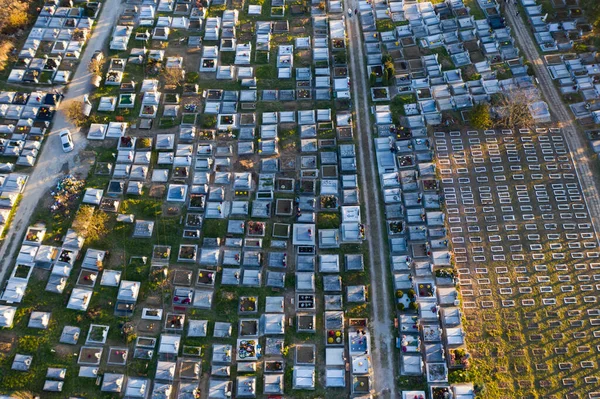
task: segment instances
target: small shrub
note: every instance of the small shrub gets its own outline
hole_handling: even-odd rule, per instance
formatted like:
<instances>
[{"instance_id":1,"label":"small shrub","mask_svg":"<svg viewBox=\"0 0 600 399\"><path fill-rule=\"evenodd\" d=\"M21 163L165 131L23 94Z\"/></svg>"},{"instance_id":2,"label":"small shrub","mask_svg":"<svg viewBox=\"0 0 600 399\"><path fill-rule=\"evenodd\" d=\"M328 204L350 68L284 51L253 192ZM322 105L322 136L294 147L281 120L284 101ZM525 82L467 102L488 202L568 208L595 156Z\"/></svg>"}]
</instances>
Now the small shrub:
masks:
<instances>
[{"instance_id":1,"label":"small shrub","mask_svg":"<svg viewBox=\"0 0 600 399\"><path fill-rule=\"evenodd\" d=\"M148 148L151 146L152 142L153 141L149 138L146 137L142 138L141 138L139 142L140 146L140 148Z\"/></svg>"},{"instance_id":2,"label":"small shrub","mask_svg":"<svg viewBox=\"0 0 600 399\"><path fill-rule=\"evenodd\" d=\"M37 351L42 344L46 342L46 337L40 336L24 335L18 339L18 351L26 353L33 353Z\"/></svg>"},{"instance_id":3,"label":"small shrub","mask_svg":"<svg viewBox=\"0 0 600 399\"><path fill-rule=\"evenodd\" d=\"M205 115L204 116L202 126L205 128L213 128L216 126L217 120L216 116L210 115L209 116Z\"/></svg>"},{"instance_id":4,"label":"small shrub","mask_svg":"<svg viewBox=\"0 0 600 399\"><path fill-rule=\"evenodd\" d=\"M489 104L482 103L474 106L470 113L469 120L471 125L476 128L485 130L493 127L493 121L491 116Z\"/></svg>"},{"instance_id":5,"label":"small shrub","mask_svg":"<svg viewBox=\"0 0 600 399\"><path fill-rule=\"evenodd\" d=\"M197 82L199 78L199 73L195 72L188 72L190 73L186 73L186 79L185 79L187 83L197 83Z\"/></svg>"},{"instance_id":6,"label":"small shrub","mask_svg":"<svg viewBox=\"0 0 600 399\"><path fill-rule=\"evenodd\" d=\"M77 101L73 101L67 105L64 110L66 119L75 126L80 127L86 126L91 120L87 117L85 115L83 111L83 103Z\"/></svg>"}]
</instances>

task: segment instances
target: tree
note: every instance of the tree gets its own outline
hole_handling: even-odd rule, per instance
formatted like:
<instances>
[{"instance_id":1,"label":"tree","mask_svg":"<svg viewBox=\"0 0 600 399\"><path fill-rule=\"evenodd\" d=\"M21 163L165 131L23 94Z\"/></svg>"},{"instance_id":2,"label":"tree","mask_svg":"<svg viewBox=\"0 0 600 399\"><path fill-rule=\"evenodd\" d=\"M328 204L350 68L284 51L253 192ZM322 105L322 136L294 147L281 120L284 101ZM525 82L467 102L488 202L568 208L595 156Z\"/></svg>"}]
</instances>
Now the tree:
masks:
<instances>
[{"instance_id":1,"label":"tree","mask_svg":"<svg viewBox=\"0 0 600 399\"><path fill-rule=\"evenodd\" d=\"M29 18L28 11L29 5L25 2L14 0L0 0L0 7L3 11L0 15L0 33L7 34L12 34L17 32L18 30L26 28Z\"/></svg>"},{"instance_id":2,"label":"tree","mask_svg":"<svg viewBox=\"0 0 600 399\"><path fill-rule=\"evenodd\" d=\"M386 69L383 74L382 78L382 82L383 86L389 86L389 71Z\"/></svg>"},{"instance_id":3,"label":"tree","mask_svg":"<svg viewBox=\"0 0 600 399\"><path fill-rule=\"evenodd\" d=\"M519 89L514 89L505 93L499 97L495 110L498 116L498 121L495 125L510 128L526 128L534 125L534 121L528 106L532 103L538 100L532 91Z\"/></svg>"},{"instance_id":4,"label":"tree","mask_svg":"<svg viewBox=\"0 0 600 399\"><path fill-rule=\"evenodd\" d=\"M88 65L88 71L92 74L96 76L102 76L105 63L105 61L102 57L102 59L95 58L97 59L92 59Z\"/></svg>"},{"instance_id":5,"label":"tree","mask_svg":"<svg viewBox=\"0 0 600 399\"><path fill-rule=\"evenodd\" d=\"M470 113L469 120L471 125L476 128L485 130L489 129L493 127L493 121L491 117L489 104L481 103L474 106Z\"/></svg>"},{"instance_id":6,"label":"tree","mask_svg":"<svg viewBox=\"0 0 600 399\"><path fill-rule=\"evenodd\" d=\"M585 15L592 25L593 29L592 35L590 37L589 41L596 46L600 46L600 6L599 8L597 0L581 0L580 4L584 12L582 13Z\"/></svg>"},{"instance_id":7,"label":"tree","mask_svg":"<svg viewBox=\"0 0 600 399\"><path fill-rule=\"evenodd\" d=\"M371 72L370 77L370 85L372 86L376 86L377 76L375 72Z\"/></svg>"},{"instance_id":8,"label":"tree","mask_svg":"<svg viewBox=\"0 0 600 399\"><path fill-rule=\"evenodd\" d=\"M88 121L88 119L83 110L83 103L76 101L72 101L65 106L64 111L66 119L71 123L77 127L82 127L86 125Z\"/></svg>"},{"instance_id":9,"label":"tree","mask_svg":"<svg viewBox=\"0 0 600 399\"><path fill-rule=\"evenodd\" d=\"M163 80L164 78L165 85L174 86L181 86L183 79L183 70L180 68L164 68L162 74Z\"/></svg>"},{"instance_id":10,"label":"tree","mask_svg":"<svg viewBox=\"0 0 600 399\"><path fill-rule=\"evenodd\" d=\"M392 56L388 54L387 54L382 57L382 62L384 63L384 67L386 71L389 71L389 79L395 75L395 67Z\"/></svg>"}]
</instances>

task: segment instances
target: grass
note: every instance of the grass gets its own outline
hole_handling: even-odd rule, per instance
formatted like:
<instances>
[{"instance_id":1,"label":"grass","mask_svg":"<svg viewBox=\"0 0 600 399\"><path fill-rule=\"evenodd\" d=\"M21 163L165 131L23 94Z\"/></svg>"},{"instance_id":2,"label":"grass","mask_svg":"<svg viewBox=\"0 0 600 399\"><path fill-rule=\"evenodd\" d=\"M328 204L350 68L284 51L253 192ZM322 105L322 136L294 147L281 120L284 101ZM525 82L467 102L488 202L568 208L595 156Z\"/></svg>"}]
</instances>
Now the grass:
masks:
<instances>
[{"instance_id":1,"label":"grass","mask_svg":"<svg viewBox=\"0 0 600 399\"><path fill-rule=\"evenodd\" d=\"M485 19L485 15L483 11L479 6L477 2L477 0L464 0L464 2L465 6L469 8L469 11L472 16L476 19Z\"/></svg>"},{"instance_id":2,"label":"grass","mask_svg":"<svg viewBox=\"0 0 600 399\"><path fill-rule=\"evenodd\" d=\"M164 117L160 119L159 124L159 128L166 129L172 128L179 125L180 123L180 117Z\"/></svg>"},{"instance_id":3,"label":"grass","mask_svg":"<svg viewBox=\"0 0 600 399\"><path fill-rule=\"evenodd\" d=\"M215 238L224 238L227 232L227 224L228 224L227 220L217 219L205 219L203 226L204 237Z\"/></svg>"},{"instance_id":4,"label":"grass","mask_svg":"<svg viewBox=\"0 0 600 399\"><path fill-rule=\"evenodd\" d=\"M406 25L410 22L406 21L395 22L388 18L386 19L378 19L376 22L376 28L378 32L384 32L393 31L398 26Z\"/></svg>"},{"instance_id":5,"label":"grass","mask_svg":"<svg viewBox=\"0 0 600 399\"><path fill-rule=\"evenodd\" d=\"M326 212L322 212L317 214L317 229L335 229L340 227L341 223L341 219L339 214L330 212L324 213Z\"/></svg>"},{"instance_id":6,"label":"grass","mask_svg":"<svg viewBox=\"0 0 600 399\"><path fill-rule=\"evenodd\" d=\"M454 64L448 52L444 47L439 47L441 48L429 49L430 54L437 54L438 56L438 61L442 68L442 70L450 70L455 68Z\"/></svg>"},{"instance_id":7,"label":"grass","mask_svg":"<svg viewBox=\"0 0 600 399\"><path fill-rule=\"evenodd\" d=\"M196 114L184 114L182 119L182 123L185 124L195 124L196 122Z\"/></svg>"},{"instance_id":8,"label":"grass","mask_svg":"<svg viewBox=\"0 0 600 399\"><path fill-rule=\"evenodd\" d=\"M531 267L528 259L524 262L512 260L506 261L490 261L485 265L490 273L471 273L472 287L464 287L460 295L470 302L476 299L492 300L496 306L492 309L465 309L463 324L467 333L466 340L471 354L471 367L465 371L450 372L450 383L470 381L485 389L482 397L493 399L507 397L565 397L569 393L583 393L589 391L583 379L591 374L580 365L584 361L598 361L593 349L595 337L589 331L589 318L587 311L598 305L592 303L582 302L580 294L566 292L561 289L570 283L560 279L568 278L575 283L584 272L574 267L578 260L571 260L566 252L567 259L556 259L552 253L566 251L570 242L563 237L552 243L561 245L563 249L551 249L549 243L542 238L541 242L542 248L535 251L543 255L544 259L534 260L534 264L547 266L547 271L535 270L538 275L548 275L549 281L543 284L552 288L553 292L545 295L556 299L557 305L543 305L538 291L538 282L532 277L529 283L533 289L533 293L522 293L518 291L510 295L499 295L499 289L508 286L497 283L497 277L509 277L511 282L527 274L517 274L517 267L525 265ZM511 308L500 306L500 300L513 299L517 306ZM578 303L571 305L564 303L564 299L570 296L579 297ZM565 362L572 362L573 368L567 371L561 371L558 366ZM576 381L574 386L562 385L565 377L572 378ZM485 296L474 294L480 287L491 290ZM521 306L521 300L535 299L533 306ZM554 350L559 347L567 348L567 354L561 355ZM479 277L489 278L489 284L480 285ZM519 224L518 233L526 234L524 226ZM548 370L536 370L537 365L546 365ZM548 178L535 184L552 183ZM589 352L577 350L582 347L590 348ZM557 267L564 264L568 269L562 270ZM506 272L499 271L499 267L506 268ZM526 180L528 187L534 183ZM569 312L581 311L580 315ZM468 263L462 267L474 266ZM581 324L572 323L579 320ZM509 285L515 290L515 285Z\"/></svg>"},{"instance_id":9,"label":"grass","mask_svg":"<svg viewBox=\"0 0 600 399\"><path fill-rule=\"evenodd\" d=\"M391 110L393 120L397 123L401 117L401 116L405 116L405 112L404 105L414 103L416 102L416 98L415 94L410 94L396 95L392 100L390 104L390 112Z\"/></svg>"},{"instance_id":10,"label":"grass","mask_svg":"<svg viewBox=\"0 0 600 399\"><path fill-rule=\"evenodd\" d=\"M75 357L70 354L61 358L53 351L63 325L78 325L82 327L82 336L86 335L90 322L110 325L109 345L125 345L120 331L123 323L128 320L113 317L116 288L96 286L90 307L94 311L90 315L65 309L68 292L74 287L78 272L74 272L63 295L47 295L44 290L47 276L34 276L14 330L34 338L23 339L9 354L0 354L0 373L5 381L19 384L19 388L41 391L47 366L62 366L69 369L63 392L59 395L45 393L42 397L90 396L101 398L113 396L100 393L94 379L76 379L78 371ZM136 219L155 220L154 235L149 239L132 239L133 225L116 222L116 214L94 213L90 224L94 234L86 243L86 247L110 250L109 264L111 269L122 270L123 278L143 282L139 300L146 300L149 295L168 300L169 290L149 281L151 248L154 244L171 245L171 262L177 257L179 245L183 242L180 216L169 217L163 213L162 201L145 195L140 197L125 197L118 212L136 215ZM230 321L233 325L233 337L237 337L238 305L239 296L255 296L259 298L259 309L264 307L264 297L271 295L282 295L281 291L268 288L222 287L216 286L213 310L188 309L187 317L207 319L211 321ZM274 55L270 62L265 53L261 53L256 57L261 65L257 71L260 88L295 89L295 80L278 81ZM317 346L317 354L324 354L323 323L323 303L317 300L317 334L296 334L293 326L286 327L286 344L290 347L298 343L314 342ZM46 333L26 329L27 311L33 309L52 310L52 326ZM27 374L9 372L12 354L29 349L34 352L34 370ZM40 207L39 219L46 220L49 227L48 239L66 231L73 218L74 211L60 218L42 212ZM157 356L150 360L129 359L127 374L153 377ZM205 219L202 229L203 237L226 237L228 220ZM213 88L228 90L238 90L242 87L238 81L225 82L207 78L203 75L194 79L202 89ZM319 382L315 391L293 391L294 398L335 397L348 396L344 390L326 391ZM201 346L204 352L203 369L207 372L210 366L207 360L210 355L209 338L201 339L184 339L184 345ZM145 76L145 67L128 63L124 80L141 81ZM114 148L96 147L96 162L114 162ZM111 177L95 175L93 169L87 179L87 186L105 188ZM340 216L335 213L325 213L319 218L323 226L340 227ZM364 284L367 278L366 272L343 274L345 284ZM118 111L113 114L102 115L99 120L121 116L128 120L136 119L139 109L128 111ZM370 304L351 306L349 314L355 317L368 317ZM100 96L118 95L119 87L100 87L91 98L97 100ZM308 101L297 107L333 108L334 100L322 102ZM310 31L310 18L305 25L299 25L288 8L283 19L290 21L290 27L298 26ZM291 379L293 350L286 351L287 366L285 376L286 381ZM267 223L263 247L270 248L272 223ZM280 102L257 105L271 111L285 109ZM360 245L344 246L339 250L365 253L366 249ZM162 128L174 127L179 122L158 118ZM222 15L224 6L211 6L208 15ZM286 140L293 142L299 137L296 131L283 132ZM286 287L293 288L295 277L291 271L286 277ZM222 53L222 61L233 63L234 53L228 54ZM270 0L265 0L263 6L264 17L270 12ZM194 123L196 118L186 114L182 119L187 123ZM257 391L261 392L262 376L259 370ZM241 12L241 22L253 20ZM295 35L280 35L291 43ZM290 222L292 218L273 218L281 222ZM0 381L0 391L7 392L6 385ZM318 282L318 295L322 293L322 281ZM147 263L140 261L143 256L149 257ZM234 344L235 338L222 340ZM292 394L290 382L285 388ZM136 317L142 312L140 307L136 312ZM233 370L232 379L237 375ZM138 97L138 106L142 100Z\"/></svg>"},{"instance_id":11,"label":"grass","mask_svg":"<svg viewBox=\"0 0 600 399\"><path fill-rule=\"evenodd\" d=\"M221 51L220 54L220 60L222 65L233 65L235 60L235 51Z\"/></svg>"}]
</instances>

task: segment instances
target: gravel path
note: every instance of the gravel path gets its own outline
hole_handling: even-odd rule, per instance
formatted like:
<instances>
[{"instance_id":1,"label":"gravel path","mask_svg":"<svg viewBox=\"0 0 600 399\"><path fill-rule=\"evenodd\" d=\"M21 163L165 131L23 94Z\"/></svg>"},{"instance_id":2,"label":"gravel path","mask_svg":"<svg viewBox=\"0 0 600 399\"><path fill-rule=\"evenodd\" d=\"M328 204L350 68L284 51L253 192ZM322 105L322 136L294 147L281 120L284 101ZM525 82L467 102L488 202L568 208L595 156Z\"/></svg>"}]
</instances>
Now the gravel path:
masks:
<instances>
[{"instance_id":1,"label":"gravel path","mask_svg":"<svg viewBox=\"0 0 600 399\"><path fill-rule=\"evenodd\" d=\"M6 273L12 269L13 258L40 199L55 185L58 178L80 164L80 152L85 149L87 142L84 136L76 132L76 128L67 121L63 111L66 105L73 101L83 101L83 96L91 92L93 88L90 84L91 76L87 69L88 63L93 53L97 50L103 49L112 31L116 20L121 10L121 0L106 0L95 28L83 54L80 62L59 109L54 118L52 128L23 193L20 204L0 248L0 282L4 279ZM68 127L72 132L75 149L69 153L64 153L57 132Z\"/></svg>"},{"instance_id":2,"label":"gravel path","mask_svg":"<svg viewBox=\"0 0 600 399\"><path fill-rule=\"evenodd\" d=\"M370 260L369 270L371 278L370 301L372 306L371 331L373 337L371 350L374 379L374 393L376 398L398 398L396 386L396 368L394 362L394 352L395 348L393 330L391 303L391 297L389 291L389 280L390 272L388 268L387 253L384 243L386 238L383 228L383 213L379 188L377 184L379 177L377 172L374 145L370 124L368 82L364 58L361 32L358 17L353 15L350 19L346 16L348 28L351 84L355 111L355 135L359 138L358 149L361 184L365 209L365 222L367 227L368 245Z\"/></svg>"},{"instance_id":3,"label":"gravel path","mask_svg":"<svg viewBox=\"0 0 600 399\"><path fill-rule=\"evenodd\" d=\"M600 197L596 186L597 182L594 175L597 171L596 161L588 158L589 144L577 127L571 111L565 105L559 92L555 86L545 65L537 50L537 45L534 41L521 17L516 15L516 6L507 2L508 6L505 10L505 15L525 56L532 64L542 92L554 116L558 121L564 132L566 141L571 151L575 168L581 182L584 195L594 226L600 226Z\"/></svg>"}]
</instances>

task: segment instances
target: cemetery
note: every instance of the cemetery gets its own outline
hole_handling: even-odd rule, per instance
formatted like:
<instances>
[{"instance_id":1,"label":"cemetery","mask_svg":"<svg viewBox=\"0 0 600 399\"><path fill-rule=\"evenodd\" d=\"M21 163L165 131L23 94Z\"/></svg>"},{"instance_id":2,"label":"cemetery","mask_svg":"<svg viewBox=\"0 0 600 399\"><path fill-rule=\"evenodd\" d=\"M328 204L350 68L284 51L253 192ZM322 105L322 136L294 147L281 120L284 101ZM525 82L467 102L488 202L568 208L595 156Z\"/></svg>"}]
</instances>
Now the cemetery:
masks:
<instances>
[{"instance_id":1,"label":"cemetery","mask_svg":"<svg viewBox=\"0 0 600 399\"><path fill-rule=\"evenodd\" d=\"M343 13L333 0L326 8L301 2L259 3L238 1L227 4L219 2L145 2L137 6L127 5L108 43L97 89L89 95L90 124L82 130L97 158L86 179L67 178L59 182L49 207L43 200L23 241L12 275L1 289L3 327L23 334L7 346L9 363L0 364L6 383L0 390L43 392L44 397L104 395L146 398L304 397L326 395L368 397L373 389L369 326L369 283L363 242L368 227L363 224L351 108ZM46 93L4 93L6 116L29 107L47 120L57 102L45 105ZM16 157L27 147L27 134L40 134L31 125L20 137L6 136ZM7 193L17 192L27 179L8 168L4 183ZM53 29L62 11L55 7L35 32ZM92 24L74 37L54 40L84 44ZM34 76L31 63L12 78ZM60 71L64 62L57 54L55 70ZM59 367L64 373L49 372Z\"/></svg>"},{"instance_id":2,"label":"cemetery","mask_svg":"<svg viewBox=\"0 0 600 399\"><path fill-rule=\"evenodd\" d=\"M66 172L40 200L24 234L12 242L17 249L0 289L0 394L49 398L104 397L185 399L268 398L386 398L380 387L382 324L396 347L386 347L395 380L387 384L404 399L557 398L596 397L599 310L596 306L598 241L567 133L551 122L550 106L504 15L507 2L494 0L360 0L351 3L334 0L127 0L121 7L103 49L90 60L81 58L96 25L101 23L102 2L46 1L20 42L0 95L0 240L11 221L62 101L61 88L71 83L77 66L87 67L93 88L84 98L77 134L94 161L82 176ZM593 28L579 0L515 0L551 76L577 120L585 126L600 123L597 56L587 45ZM483 103L494 120L506 117L508 100L520 95L532 127L473 128L473 110ZM366 221L380 205L383 214L381 238ZM372 248L380 248L386 275L373 274ZM389 284L389 307L373 300L383 284ZM594 150L600 153L600 130L586 132ZM382 200L374 209L366 205L376 189ZM362 165L365 151L372 151L372 165Z\"/></svg>"}]
</instances>

